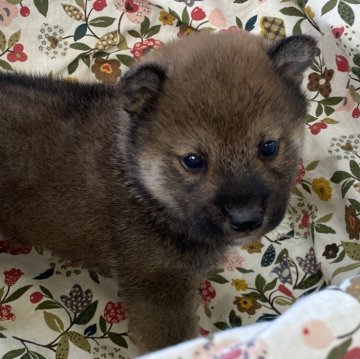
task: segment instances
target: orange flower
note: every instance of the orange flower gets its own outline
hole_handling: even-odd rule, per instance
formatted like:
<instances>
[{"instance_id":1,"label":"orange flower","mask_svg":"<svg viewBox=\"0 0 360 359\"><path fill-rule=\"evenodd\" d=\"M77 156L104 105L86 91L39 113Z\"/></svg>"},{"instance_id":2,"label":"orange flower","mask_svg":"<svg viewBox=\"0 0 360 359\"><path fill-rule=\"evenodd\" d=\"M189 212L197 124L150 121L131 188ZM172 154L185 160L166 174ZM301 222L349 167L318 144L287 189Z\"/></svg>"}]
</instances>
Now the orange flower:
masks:
<instances>
[{"instance_id":1,"label":"orange flower","mask_svg":"<svg viewBox=\"0 0 360 359\"><path fill-rule=\"evenodd\" d=\"M120 67L120 63L119 61L114 59L112 60L106 60L101 58L97 58L91 68L91 70L95 75L96 78L102 82L115 84L117 80L120 77L121 73Z\"/></svg>"}]
</instances>

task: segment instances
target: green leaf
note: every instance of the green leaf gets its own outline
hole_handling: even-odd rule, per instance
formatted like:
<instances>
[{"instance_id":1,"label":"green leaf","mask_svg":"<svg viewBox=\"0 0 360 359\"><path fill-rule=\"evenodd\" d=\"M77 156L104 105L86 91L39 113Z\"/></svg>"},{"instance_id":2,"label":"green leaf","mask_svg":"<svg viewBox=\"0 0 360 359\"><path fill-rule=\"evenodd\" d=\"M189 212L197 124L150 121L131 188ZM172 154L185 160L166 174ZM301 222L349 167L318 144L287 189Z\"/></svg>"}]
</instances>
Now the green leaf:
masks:
<instances>
[{"instance_id":1,"label":"green leaf","mask_svg":"<svg viewBox=\"0 0 360 359\"><path fill-rule=\"evenodd\" d=\"M79 57L76 57L68 66L68 74L70 75L75 72L79 64Z\"/></svg>"},{"instance_id":2,"label":"green leaf","mask_svg":"<svg viewBox=\"0 0 360 359\"><path fill-rule=\"evenodd\" d=\"M155 35L160 31L161 27L161 25L155 25L154 27L153 25L146 35L146 38L149 38Z\"/></svg>"},{"instance_id":3,"label":"green leaf","mask_svg":"<svg viewBox=\"0 0 360 359\"><path fill-rule=\"evenodd\" d=\"M280 12L285 15L292 16L296 16L305 18L305 15L300 10L295 7L288 7L281 9Z\"/></svg>"},{"instance_id":4,"label":"green leaf","mask_svg":"<svg viewBox=\"0 0 360 359\"><path fill-rule=\"evenodd\" d=\"M311 194L311 190L308 184L304 183L301 183L302 188L307 192L310 194Z\"/></svg>"},{"instance_id":5,"label":"green leaf","mask_svg":"<svg viewBox=\"0 0 360 359\"><path fill-rule=\"evenodd\" d=\"M356 65L360 67L360 53L359 53L355 55L354 54L353 61Z\"/></svg>"},{"instance_id":6,"label":"green leaf","mask_svg":"<svg viewBox=\"0 0 360 359\"><path fill-rule=\"evenodd\" d=\"M356 262L358 263L355 263L338 268L334 271L332 275L331 280L336 276L341 273L351 271L359 267L360 267L360 262Z\"/></svg>"},{"instance_id":7,"label":"green leaf","mask_svg":"<svg viewBox=\"0 0 360 359\"><path fill-rule=\"evenodd\" d=\"M6 48L6 38L3 32L0 29L0 51L3 52Z\"/></svg>"},{"instance_id":8,"label":"green leaf","mask_svg":"<svg viewBox=\"0 0 360 359\"><path fill-rule=\"evenodd\" d=\"M7 2L14 5L18 5L22 0L7 0Z\"/></svg>"},{"instance_id":9,"label":"green leaf","mask_svg":"<svg viewBox=\"0 0 360 359\"><path fill-rule=\"evenodd\" d=\"M352 342L352 338L350 336L350 338L340 344L332 349L327 356L326 359L340 359L344 358L345 355Z\"/></svg>"},{"instance_id":10,"label":"green leaf","mask_svg":"<svg viewBox=\"0 0 360 359\"><path fill-rule=\"evenodd\" d=\"M89 353L91 352L91 347L87 339L81 334L73 331L69 331L67 334L67 335L69 339L74 345L83 350Z\"/></svg>"},{"instance_id":11,"label":"green leaf","mask_svg":"<svg viewBox=\"0 0 360 359\"><path fill-rule=\"evenodd\" d=\"M234 4L235 3L239 4L247 2L249 0L234 0Z\"/></svg>"},{"instance_id":12,"label":"green leaf","mask_svg":"<svg viewBox=\"0 0 360 359\"><path fill-rule=\"evenodd\" d=\"M329 116L336 111L335 110L335 109L329 106L324 106L324 111L327 116ZM337 123L340 121L331 120L333 121L335 121L331 123L333 124Z\"/></svg>"},{"instance_id":13,"label":"green leaf","mask_svg":"<svg viewBox=\"0 0 360 359\"><path fill-rule=\"evenodd\" d=\"M240 316L237 316L234 310L231 310L229 316L229 323L232 328L236 327L240 327L242 324L242 320Z\"/></svg>"},{"instance_id":14,"label":"green leaf","mask_svg":"<svg viewBox=\"0 0 360 359\"><path fill-rule=\"evenodd\" d=\"M310 123L318 120L317 119L316 117L309 114L307 114L306 119L305 123L306 121L306 123Z\"/></svg>"},{"instance_id":15,"label":"green leaf","mask_svg":"<svg viewBox=\"0 0 360 359\"><path fill-rule=\"evenodd\" d=\"M214 326L218 329L223 330L228 329L230 328L228 324L225 322L217 322L213 324L215 325Z\"/></svg>"},{"instance_id":16,"label":"green leaf","mask_svg":"<svg viewBox=\"0 0 360 359\"><path fill-rule=\"evenodd\" d=\"M354 12L350 6L343 1L341 0L340 1L338 5L338 12L340 16L348 25L352 26L354 23L355 15L354 17Z\"/></svg>"},{"instance_id":17,"label":"green leaf","mask_svg":"<svg viewBox=\"0 0 360 359\"><path fill-rule=\"evenodd\" d=\"M360 67L352 67L352 71L355 76L360 80ZM355 91L351 92L351 94L355 102L360 103L360 95L356 93L356 89ZM352 86L353 88L355 87L353 86ZM349 87L350 89L350 86Z\"/></svg>"},{"instance_id":18,"label":"green leaf","mask_svg":"<svg viewBox=\"0 0 360 359\"><path fill-rule=\"evenodd\" d=\"M298 285L294 286L294 289L303 289L301 290L307 289L314 286L315 285L323 278L323 275L321 271L319 271L316 273L311 275L307 278L301 281L300 282Z\"/></svg>"},{"instance_id":19,"label":"green leaf","mask_svg":"<svg viewBox=\"0 0 360 359\"><path fill-rule=\"evenodd\" d=\"M209 277L208 276L208 280L212 281L216 283L222 284L230 282L226 279L226 278L218 274L215 274L213 275Z\"/></svg>"},{"instance_id":20,"label":"green leaf","mask_svg":"<svg viewBox=\"0 0 360 359\"><path fill-rule=\"evenodd\" d=\"M21 34L21 30L16 31L18 32L13 33L10 37L8 41L8 47L11 48L19 41Z\"/></svg>"},{"instance_id":21,"label":"green leaf","mask_svg":"<svg viewBox=\"0 0 360 359\"><path fill-rule=\"evenodd\" d=\"M126 39L124 35L120 34L118 34L119 38L118 42L117 47L120 51L125 50L129 49L128 48L127 40Z\"/></svg>"},{"instance_id":22,"label":"green leaf","mask_svg":"<svg viewBox=\"0 0 360 359\"><path fill-rule=\"evenodd\" d=\"M129 30L128 33L130 36L137 38L142 38L142 37L139 32L138 32L134 30Z\"/></svg>"},{"instance_id":23,"label":"green leaf","mask_svg":"<svg viewBox=\"0 0 360 359\"><path fill-rule=\"evenodd\" d=\"M329 118L325 118L321 121L324 122L327 124L335 124L339 123L339 121ZM332 111L334 111L333 108L329 107Z\"/></svg>"},{"instance_id":24,"label":"green leaf","mask_svg":"<svg viewBox=\"0 0 360 359\"><path fill-rule=\"evenodd\" d=\"M92 58L93 56L93 59L101 57L105 57L109 55L108 53L103 51L101 51L93 53ZM89 274L91 278L91 271L89 271Z\"/></svg>"},{"instance_id":25,"label":"green leaf","mask_svg":"<svg viewBox=\"0 0 360 359\"><path fill-rule=\"evenodd\" d=\"M360 202L354 199L348 199L351 204L355 209L356 211L360 212Z\"/></svg>"},{"instance_id":26,"label":"green leaf","mask_svg":"<svg viewBox=\"0 0 360 359\"><path fill-rule=\"evenodd\" d=\"M84 0L75 0L76 4L84 10L85 8L85 4Z\"/></svg>"},{"instance_id":27,"label":"green leaf","mask_svg":"<svg viewBox=\"0 0 360 359\"><path fill-rule=\"evenodd\" d=\"M115 20L116 19L112 17L102 16L104 17L99 17L95 18L89 22L89 25L96 27L107 27L112 25Z\"/></svg>"},{"instance_id":28,"label":"green leaf","mask_svg":"<svg viewBox=\"0 0 360 359\"><path fill-rule=\"evenodd\" d=\"M257 17L259 16L255 15L248 19L248 20L245 25L245 30L249 32L254 29L256 21L257 21Z\"/></svg>"},{"instance_id":29,"label":"green leaf","mask_svg":"<svg viewBox=\"0 0 360 359\"><path fill-rule=\"evenodd\" d=\"M182 18L181 22L184 24L187 24L188 25L190 21L189 16L186 5L184 9L183 10L182 15L181 19Z\"/></svg>"},{"instance_id":30,"label":"green leaf","mask_svg":"<svg viewBox=\"0 0 360 359\"><path fill-rule=\"evenodd\" d=\"M89 271L89 275L92 280L96 283L99 284L99 277L97 272L93 270L89 270L88 273Z\"/></svg>"},{"instance_id":31,"label":"green leaf","mask_svg":"<svg viewBox=\"0 0 360 359\"><path fill-rule=\"evenodd\" d=\"M76 29L74 35L74 41L78 41L79 40L85 36L87 31L87 24L80 24ZM70 46L71 48L71 45Z\"/></svg>"},{"instance_id":32,"label":"green leaf","mask_svg":"<svg viewBox=\"0 0 360 359\"><path fill-rule=\"evenodd\" d=\"M126 348L128 348L128 345L126 341L122 335L113 332L109 332L109 334L108 334L111 341L119 346Z\"/></svg>"},{"instance_id":33,"label":"green leaf","mask_svg":"<svg viewBox=\"0 0 360 359\"><path fill-rule=\"evenodd\" d=\"M321 12L321 16L325 15L325 14L333 9L337 4L337 1L339 0L331 0L329 1L322 7Z\"/></svg>"},{"instance_id":34,"label":"green leaf","mask_svg":"<svg viewBox=\"0 0 360 359\"><path fill-rule=\"evenodd\" d=\"M330 181L335 183L338 184L344 180L345 179L353 177L347 172L343 171L336 171L331 178Z\"/></svg>"},{"instance_id":35,"label":"green leaf","mask_svg":"<svg viewBox=\"0 0 360 359\"><path fill-rule=\"evenodd\" d=\"M296 186L292 186L290 190L291 193L299 197L303 198L304 196Z\"/></svg>"},{"instance_id":36,"label":"green leaf","mask_svg":"<svg viewBox=\"0 0 360 359\"><path fill-rule=\"evenodd\" d=\"M264 277L260 274L259 273L256 277L255 282L255 286L258 291L262 293L264 291L264 287L266 283L266 281Z\"/></svg>"},{"instance_id":37,"label":"green leaf","mask_svg":"<svg viewBox=\"0 0 360 359\"><path fill-rule=\"evenodd\" d=\"M306 19L304 18L302 18L298 20L295 24L292 31L292 35L298 35L302 34L301 26L302 22Z\"/></svg>"},{"instance_id":38,"label":"green leaf","mask_svg":"<svg viewBox=\"0 0 360 359\"><path fill-rule=\"evenodd\" d=\"M47 16L48 8L48 0L34 0L34 4L39 12L39 13L45 17Z\"/></svg>"},{"instance_id":39,"label":"green leaf","mask_svg":"<svg viewBox=\"0 0 360 359\"><path fill-rule=\"evenodd\" d=\"M84 43L81 43L77 42L79 43L74 43L70 44L70 46L69 47L73 49L84 51L91 50L91 47Z\"/></svg>"},{"instance_id":40,"label":"green leaf","mask_svg":"<svg viewBox=\"0 0 360 359\"><path fill-rule=\"evenodd\" d=\"M342 100L343 102L343 97L328 97L330 98L326 98L320 101L319 102L324 105L333 106L339 104Z\"/></svg>"},{"instance_id":41,"label":"green leaf","mask_svg":"<svg viewBox=\"0 0 360 359\"><path fill-rule=\"evenodd\" d=\"M69 351L69 339L66 333L65 335L61 336L61 338L57 346L56 351L56 355L55 359L68 359Z\"/></svg>"},{"instance_id":42,"label":"green leaf","mask_svg":"<svg viewBox=\"0 0 360 359\"><path fill-rule=\"evenodd\" d=\"M6 336L2 333L0 333L0 340L2 338L6 338Z\"/></svg>"},{"instance_id":43,"label":"green leaf","mask_svg":"<svg viewBox=\"0 0 360 359\"><path fill-rule=\"evenodd\" d=\"M40 285L39 287L43 294L48 297L52 299L53 299L53 295L52 294L48 289L43 286Z\"/></svg>"},{"instance_id":44,"label":"green leaf","mask_svg":"<svg viewBox=\"0 0 360 359\"><path fill-rule=\"evenodd\" d=\"M282 250L281 251L277 257L277 260L276 258L275 264L276 264L280 263L285 256L288 257L289 255L288 250L285 248Z\"/></svg>"},{"instance_id":45,"label":"green leaf","mask_svg":"<svg viewBox=\"0 0 360 359\"><path fill-rule=\"evenodd\" d=\"M241 19L238 17L236 17L236 23L239 29L243 29L243 25Z\"/></svg>"},{"instance_id":46,"label":"green leaf","mask_svg":"<svg viewBox=\"0 0 360 359\"><path fill-rule=\"evenodd\" d=\"M81 56L81 59L86 66L89 67L90 67L90 55L85 55L87 56Z\"/></svg>"},{"instance_id":47,"label":"green leaf","mask_svg":"<svg viewBox=\"0 0 360 359\"><path fill-rule=\"evenodd\" d=\"M148 32L150 28L150 22L149 18L145 16L145 17L142 23L141 22L141 27L140 32L142 36L145 36Z\"/></svg>"},{"instance_id":48,"label":"green leaf","mask_svg":"<svg viewBox=\"0 0 360 359\"><path fill-rule=\"evenodd\" d=\"M325 215L322 217L316 220L315 223L325 223L331 220L331 219L333 215L333 213L332 213Z\"/></svg>"},{"instance_id":49,"label":"green leaf","mask_svg":"<svg viewBox=\"0 0 360 359\"><path fill-rule=\"evenodd\" d=\"M103 316L101 315L99 320L99 324L100 330L101 330L103 334L105 334L107 330L107 324Z\"/></svg>"},{"instance_id":50,"label":"green leaf","mask_svg":"<svg viewBox=\"0 0 360 359\"><path fill-rule=\"evenodd\" d=\"M7 297L3 303L8 303L16 300L22 296L28 289L32 287L32 285L28 285L23 287L22 287L18 289L14 292L8 297Z\"/></svg>"},{"instance_id":51,"label":"green leaf","mask_svg":"<svg viewBox=\"0 0 360 359\"><path fill-rule=\"evenodd\" d=\"M336 259L331 262L330 263L330 264L337 263L341 262L344 258L345 256L345 252L346 254L345 250L342 250Z\"/></svg>"},{"instance_id":52,"label":"green leaf","mask_svg":"<svg viewBox=\"0 0 360 359\"><path fill-rule=\"evenodd\" d=\"M176 18L177 20L181 22L181 18L180 17L175 11L170 8L168 8L168 10L169 14Z\"/></svg>"},{"instance_id":53,"label":"green leaf","mask_svg":"<svg viewBox=\"0 0 360 359\"><path fill-rule=\"evenodd\" d=\"M51 309L64 308L59 304L51 300L47 300L42 302L34 309L37 310Z\"/></svg>"},{"instance_id":54,"label":"green leaf","mask_svg":"<svg viewBox=\"0 0 360 359\"><path fill-rule=\"evenodd\" d=\"M341 187L342 197L343 199L345 196L345 195L347 192L352 186L355 182L355 180L349 180L345 182L344 182Z\"/></svg>"},{"instance_id":55,"label":"green leaf","mask_svg":"<svg viewBox=\"0 0 360 359\"><path fill-rule=\"evenodd\" d=\"M26 349L24 348L20 349L12 350L6 353L1 359L12 359L16 358L20 356L24 353L25 353Z\"/></svg>"},{"instance_id":56,"label":"green leaf","mask_svg":"<svg viewBox=\"0 0 360 359\"><path fill-rule=\"evenodd\" d=\"M4 293L4 286L0 288L0 302L1 304L1 299Z\"/></svg>"},{"instance_id":57,"label":"green leaf","mask_svg":"<svg viewBox=\"0 0 360 359\"><path fill-rule=\"evenodd\" d=\"M261 293L255 292L255 291L253 292L245 293L244 292L243 297L247 297L253 299L253 300L257 300L261 302L267 302L267 300L265 296Z\"/></svg>"},{"instance_id":58,"label":"green leaf","mask_svg":"<svg viewBox=\"0 0 360 359\"><path fill-rule=\"evenodd\" d=\"M94 316L97 309L98 301L95 301L85 308L74 321L74 324L78 324L83 325L88 323L93 317Z\"/></svg>"},{"instance_id":59,"label":"green leaf","mask_svg":"<svg viewBox=\"0 0 360 359\"><path fill-rule=\"evenodd\" d=\"M342 244L347 256L351 259L356 261L360 261L360 243L350 242L341 241Z\"/></svg>"},{"instance_id":60,"label":"green leaf","mask_svg":"<svg viewBox=\"0 0 360 359\"><path fill-rule=\"evenodd\" d=\"M292 304L292 301L289 299L281 298L279 298L274 301L275 303L276 304L282 306L288 306Z\"/></svg>"},{"instance_id":61,"label":"green leaf","mask_svg":"<svg viewBox=\"0 0 360 359\"><path fill-rule=\"evenodd\" d=\"M318 117L322 115L323 109L323 108L320 102L319 101L316 109L315 114L317 117Z\"/></svg>"},{"instance_id":62,"label":"green leaf","mask_svg":"<svg viewBox=\"0 0 360 359\"><path fill-rule=\"evenodd\" d=\"M131 57L132 56L119 54L117 55L116 56L121 63L128 67L131 67L133 65L134 61L135 60Z\"/></svg>"},{"instance_id":63,"label":"green leaf","mask_svg":"<svg viewBox=\"0 0 360 359\"><path fill-rule=\"evenodd\" d=\"M264 292L266 292L274 289L277 283L278 278L275 278L275 279L265 285L264 290Z\"/></svg>"},{"instance_id":64,"label":"green leaf","mask_svg":"<svg viewBox=\"0 0 360 359\"><path fill-rule=\"evenodd\" d=\"M46 359L42 354L32 351L30 353L32 359Z\"/></svg>"},{"instance_id":65,"label":"green leaf","mask_svg":"<svg viewBox=\"0 0 360 359\"><path fill-rule=\"evenodd\" d=\"M204 312L207 317L210 318L212 317L212 312L210 308L206 305L204 305Z\"/></svg>"},{"instance_id":66,"label":"green leaf","mask_svg":"<svg viewBox=\"0 0 360 359\"><path fill-rule=\"evenodd\" d=\"M360 0L342 0L346 2L346 3L359 5L360 4Z\"/></svg>"},{"instance_id":67,"label":"green leaf","mask_svg":"<svg viewBox=\"0 0 360 359\"><path fill-rule=\"evenodd\" d=\"M240 272L245 274L249 273L253 273L254 271L255 270L250 270L243 268L239 267L235 268Z\"/></svg>"},{"instance_id":68,"label":"green leaf","mask_svg":"<svg viewBox=\"0 0 360 359\"><path fill-rule=\"evenodd\" d=\"M350 169L353 175L359 180L360 180L360 167L356 161L352 160L350 160Z\"/></svg>"},{"instance_id":69,"label":"green leaf","mask_svg":"<svg viewBox=\"0 0 360 359\"><path fill-rule=\"evenodd\" d=\"M56 315L52 313L45 311L43 313L45 321L48 327L53 330L60 333L64 331L64 325L61 319Z\"/></svg>"},{"instance_id":70,"label":"green leaf","mask_svg":"<svg viewBox=\"0 0 360 359\"><path fill-rule=\"evenodd\" d=\"M334 229L324 224L320 224L316 223L315 226L315 231L318 233L330 233L334 234L337 232Z\"/></svg>"}]
</instances>

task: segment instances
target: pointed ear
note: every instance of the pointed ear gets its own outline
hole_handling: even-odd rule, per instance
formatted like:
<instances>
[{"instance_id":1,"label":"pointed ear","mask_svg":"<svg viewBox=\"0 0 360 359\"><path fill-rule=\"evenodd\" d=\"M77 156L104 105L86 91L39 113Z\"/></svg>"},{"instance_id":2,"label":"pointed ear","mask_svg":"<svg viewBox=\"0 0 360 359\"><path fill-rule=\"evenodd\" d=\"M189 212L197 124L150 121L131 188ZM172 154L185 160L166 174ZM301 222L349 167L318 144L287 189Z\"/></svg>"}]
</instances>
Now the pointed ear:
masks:
<instances>
[{"instance_id":1,"label":"pointed ear","mask_svg":"<svg viewBox=\"0 0 360 359\"><path fill-rule=\"evenodd\" d=\"M317 43L314 38L306 35L300 35L296 36L292 36L276 42L272 45L268 51L269 55L273 61L276 68L281 75L298 83L302 81L303 72L310 66L314 58L318 53Z\"/></svg>"},{"instance_id":2,"label":"pointed ear","mask_svg":"<svg viewBox=\"0 0 360 359\"><path fill-rule=\"evenodd\" d=\"M120 81L119 88L123 102L124 109L129 113L133 115L139 114L144 110L146 106L153 106L162 89L166 77L165 70L154 64L143 64L130 69L123 77Z\"/></svg>"}]
</instances>

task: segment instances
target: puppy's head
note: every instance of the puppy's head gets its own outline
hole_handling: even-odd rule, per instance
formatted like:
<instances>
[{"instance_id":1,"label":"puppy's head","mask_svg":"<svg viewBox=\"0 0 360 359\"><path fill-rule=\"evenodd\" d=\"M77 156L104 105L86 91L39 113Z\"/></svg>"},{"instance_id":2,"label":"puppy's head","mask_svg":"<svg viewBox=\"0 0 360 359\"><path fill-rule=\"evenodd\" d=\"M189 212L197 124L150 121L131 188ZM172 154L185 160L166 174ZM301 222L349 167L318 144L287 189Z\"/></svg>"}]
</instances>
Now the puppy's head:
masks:
<instances>
[{"instance_id":1,"label":"puppy's head","mask_svg":"<svg viewBox=\"0 0 360 359\"><path fill-rule=\"evenodd\" d=\"M311 63L316 51L316 43L312 38L305 36L292 37L272 44L267 43L257 37L246 34L223 33L219 34L199 34L171 43L165 47L148 55L143 62L128 72L119 85L126 115L122 121L121 151L138 194L145 200L158 204L175 225L185 229L193 240L215 243L242 243L259 237L278 225L284 215L290 186L302 144L303 130L303 119L306 113L306 100L299 87L303 72Z\"/></svg>"}]
</instances>

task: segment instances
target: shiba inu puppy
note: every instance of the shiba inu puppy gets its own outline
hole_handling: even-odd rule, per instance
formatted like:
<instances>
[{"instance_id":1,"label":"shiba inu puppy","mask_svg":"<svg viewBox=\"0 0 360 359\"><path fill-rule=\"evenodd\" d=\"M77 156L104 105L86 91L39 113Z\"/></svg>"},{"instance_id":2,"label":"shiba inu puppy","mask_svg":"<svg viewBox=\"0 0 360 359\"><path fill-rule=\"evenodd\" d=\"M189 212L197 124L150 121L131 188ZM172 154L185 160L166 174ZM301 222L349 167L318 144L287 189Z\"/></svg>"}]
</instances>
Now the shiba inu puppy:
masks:
<instances>
[{"instance_id":1,"label":"shiba inu puppy","mask_svg":"<svg viewBox=\"0 0 360 359\"><path fill-rule=\"evenodd\" d=\"M86 266L109 271L116 279L129 316L129 332L143 352L159 349L197 336L197 325L195 312L198 282L210 267L216 265L229 245L243 244L258 238L278 225L284 215L290 186L300 152L307 104L300 88L302 73L311 63L316 52L316 42L309 36L295 36L270 44L255 36L231 32L218 34L197 34L171 43L151 53L125 74L119 84L113 87L96 84L76 84L41 77L0 73L0 230L7 239L29 244L41 244L63 256L81 262Z\"/></svg>"}]
</instances>

